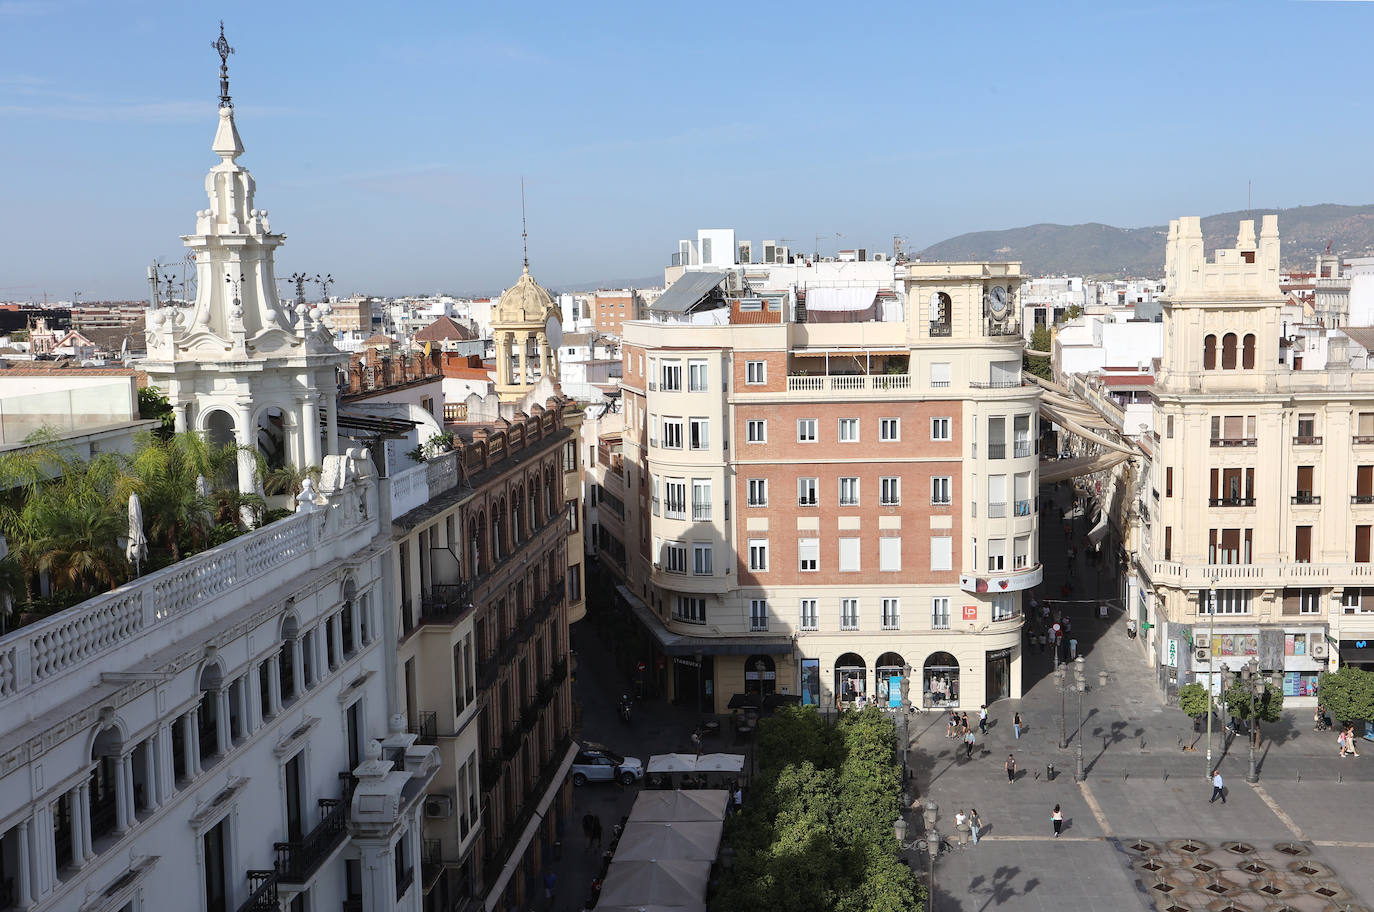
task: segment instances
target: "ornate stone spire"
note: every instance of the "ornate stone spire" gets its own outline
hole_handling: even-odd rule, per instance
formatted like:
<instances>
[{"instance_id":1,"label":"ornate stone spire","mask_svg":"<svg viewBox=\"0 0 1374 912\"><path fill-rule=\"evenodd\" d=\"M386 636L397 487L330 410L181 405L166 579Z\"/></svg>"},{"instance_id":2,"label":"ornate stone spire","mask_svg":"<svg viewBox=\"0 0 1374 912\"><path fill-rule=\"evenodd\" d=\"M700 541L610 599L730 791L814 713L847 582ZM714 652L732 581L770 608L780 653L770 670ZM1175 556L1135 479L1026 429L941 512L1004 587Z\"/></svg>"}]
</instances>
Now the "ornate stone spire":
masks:
<instances>
[{"instance_id":1,"label":"ornate stone spire","mask_svg":"<svg viewBox=\"0 0 1374 912\"><path fill-rule=\"evenodd\" d=\"M217 51L221 59L220 74L220 108L233 108L229 90L227 63L228 55L235 53L234 48L230 47L225 37L223 20L220 20L220 34L218 40L212 43L212 48Z\"/></svg>"}]
</instances>

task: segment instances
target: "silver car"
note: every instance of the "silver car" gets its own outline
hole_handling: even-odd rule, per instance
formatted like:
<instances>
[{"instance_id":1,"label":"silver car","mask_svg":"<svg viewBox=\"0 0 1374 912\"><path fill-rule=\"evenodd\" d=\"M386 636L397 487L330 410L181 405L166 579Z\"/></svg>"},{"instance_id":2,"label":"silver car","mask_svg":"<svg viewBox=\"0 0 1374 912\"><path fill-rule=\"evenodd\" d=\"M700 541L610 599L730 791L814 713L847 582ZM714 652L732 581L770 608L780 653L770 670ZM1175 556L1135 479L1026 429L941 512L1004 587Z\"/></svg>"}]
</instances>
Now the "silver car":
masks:
<instances>
[{"instance_id":1,"label":"silver car","mask_svg":"<svg viewBox=\"0 0 1374 912\"><path fill-rule=\"evenodd\" d=\"M571 768L572 783L579 788L590 781L617 781L627 786L642 778L644 771L642 762L636 758L622 756L601 745L589 743L582 746L577 755Z\"/></svg>"}]
</instances>

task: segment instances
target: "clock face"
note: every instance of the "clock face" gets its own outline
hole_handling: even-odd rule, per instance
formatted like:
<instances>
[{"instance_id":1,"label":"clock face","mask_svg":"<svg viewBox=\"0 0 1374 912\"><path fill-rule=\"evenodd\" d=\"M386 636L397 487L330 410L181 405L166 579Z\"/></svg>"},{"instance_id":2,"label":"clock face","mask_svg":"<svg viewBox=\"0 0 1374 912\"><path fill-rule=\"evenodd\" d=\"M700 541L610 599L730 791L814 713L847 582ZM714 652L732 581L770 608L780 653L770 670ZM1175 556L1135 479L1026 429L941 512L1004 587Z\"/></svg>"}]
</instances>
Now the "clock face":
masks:
<instances>
[{"instance_id":1,"label":"clock face","mask_svg":"<svg viewBox=\"0 0 1374 912\"><path fill-rule=\"evenodd\" d=\"M1006 289L999 285L994 285L990 290L989 296L990 302L990 308L994 316L1002 316L1007 311L1007 302Z\"/></svg>"}]
</instances>

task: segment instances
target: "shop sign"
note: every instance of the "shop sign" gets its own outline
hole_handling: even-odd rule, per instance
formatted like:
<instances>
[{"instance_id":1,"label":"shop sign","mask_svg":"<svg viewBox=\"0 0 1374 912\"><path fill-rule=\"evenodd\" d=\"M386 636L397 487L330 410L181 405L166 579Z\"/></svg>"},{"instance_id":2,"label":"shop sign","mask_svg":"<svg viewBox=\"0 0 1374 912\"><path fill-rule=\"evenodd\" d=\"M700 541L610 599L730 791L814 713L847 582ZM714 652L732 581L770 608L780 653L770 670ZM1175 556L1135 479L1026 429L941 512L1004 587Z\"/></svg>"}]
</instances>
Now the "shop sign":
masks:
<instances>
[{"instance_id":1,"label":"shop sign","mask_svg":"<svg viewBox=\"0 0 1374 912\"><path fill-rule=\"evenodd\" d=\"M989 662L1009 657L1011 653L1011 648L1005 648L995 651L988 652L986 657Z\"/></svg>"},{"instance_id":2,"label":"shop sign","mask_svg":"<svg viewBox=\"0 0 1374 912\"><path fill-rule=\"evenodd\" d=\"M977 605L966 605L962 607L962 616L963 620L977 620Z\"/></svg>"},{"instance_id":3,"label":"shop sign","mask_svg":"<svg viewBox=\"0 0 1374 912\"><path fill-rule=\"evenodd\" d=\"M1179 643L1177 639L1171 638L1167 640L1167 649L1166 664L1168 667L1176 669L1178 666Z\"/></svg>"},{"instance_id":4,"label":"shop sign","mask_svg":"<svg viewBox=\"0 0 1374 912\"><path fill-rule=\"evenodd\" d=\"M991 593L1018 591L1033 588L1043 581L1043 567L1038 565L1036 567L1007 576L997 577L960 576L960 588L965 592Z\"/></svg>"},{"instance_id":5,"label":"shop sign","mask_svg":"<svg viewBox=\"0 0 1374 912\"><path fill-rule=\"evenodd\" d=\"M692 668L700 668L701 664L693 660L679 657L674 657L674 662L680 665Z\"/></svg>"}]
</instances>

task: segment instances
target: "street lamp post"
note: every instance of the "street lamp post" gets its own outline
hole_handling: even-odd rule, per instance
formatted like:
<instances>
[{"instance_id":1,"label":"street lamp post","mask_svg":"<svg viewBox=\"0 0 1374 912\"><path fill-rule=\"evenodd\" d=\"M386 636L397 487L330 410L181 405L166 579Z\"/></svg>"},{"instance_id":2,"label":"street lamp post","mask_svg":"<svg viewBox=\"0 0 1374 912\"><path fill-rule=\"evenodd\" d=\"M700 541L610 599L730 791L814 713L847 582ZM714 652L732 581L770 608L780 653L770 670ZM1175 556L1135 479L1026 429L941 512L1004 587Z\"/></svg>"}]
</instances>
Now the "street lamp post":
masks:
<instances>
[{"instance_id":1,"label":"street lamp post","mask_svg":"<svg viewBox=\"0 0 1374 912\"><path fill-rule=\"evenodd\" d=\"M1215 639L1215 625L1216 589L1219 578L1214 575L1210 581L1210 588L1208 594L1208 609L1210 617L1210 628L1208 644L1208 686L1207 741L1206 760L1209 773L1213 769L1212 762L1212 731L1213 725L1212 718L1213 714L1214 656L1212 649Z\"/></svg>"},{"instance_id":2,"label":"street lamp post","mask_svg":"<svg viewBox=\"0 0 1374 912\"><path fill-rule=\"evenodd\" d=\"M925 838L907 842L908 824L903 816L898 816L893 822L894 832L901 852L915 848L924 850L928 855L929 870L927 884L927 902L925 908L928 912L934 912L934 871L935 859L940 851L940 839L935 824L938 814L938 807L932 799L921 804L925 830Z\"/></svg>"},{"instance_id":3,"label":"street lamp post","mask_svg":"<svg viewBox=\"0 0 1374 912\"><path fill-rule=\"evenodd\" d=\"M1055 674L1057 682L1061 695L1061 737L1059 743L1060 750L1067 748L1066 725L1066 711L1065 698L1066 692L1065 671L1063 665L1058 665L1055 669Z\"/></svg>"},{"instance_id":4,"label":"street lamp post","mask_svg":"<svg viewBox=\"0 0 1374 912\"><path fill-rule=\"evenodd\" d=\"M1259 667L1257 658L1252 659L1242 667L1241 675L1246 684L1249 693L1250 709L1248 720L1250 727L1249 739L1248 768L1246 781L1250 783L1258 783L1258 776L1256 762L1256 741L1255 737L1256 719L1256 698L1261 694L1264 683L1259 673Z\"/></svg>"},{"instance_id":5,"label":"street lamp post","mask_svg":"<svg viewBox=\"0 0 1374 912\"><path fill-rule=\"evenodd\" d=\"M1079 727L1076 739L1077 745L1075 775L1075 781L1081 782L1085 779L1083 752L1083 740L1082 733L1085 722L1083 714L1083 703L1086 686L1086 679L1083 669L1083 656L1078 656L1075 661L1074 674L1074 687L1078 691L1079 701Z\"/></svg>"}]
</instances>

